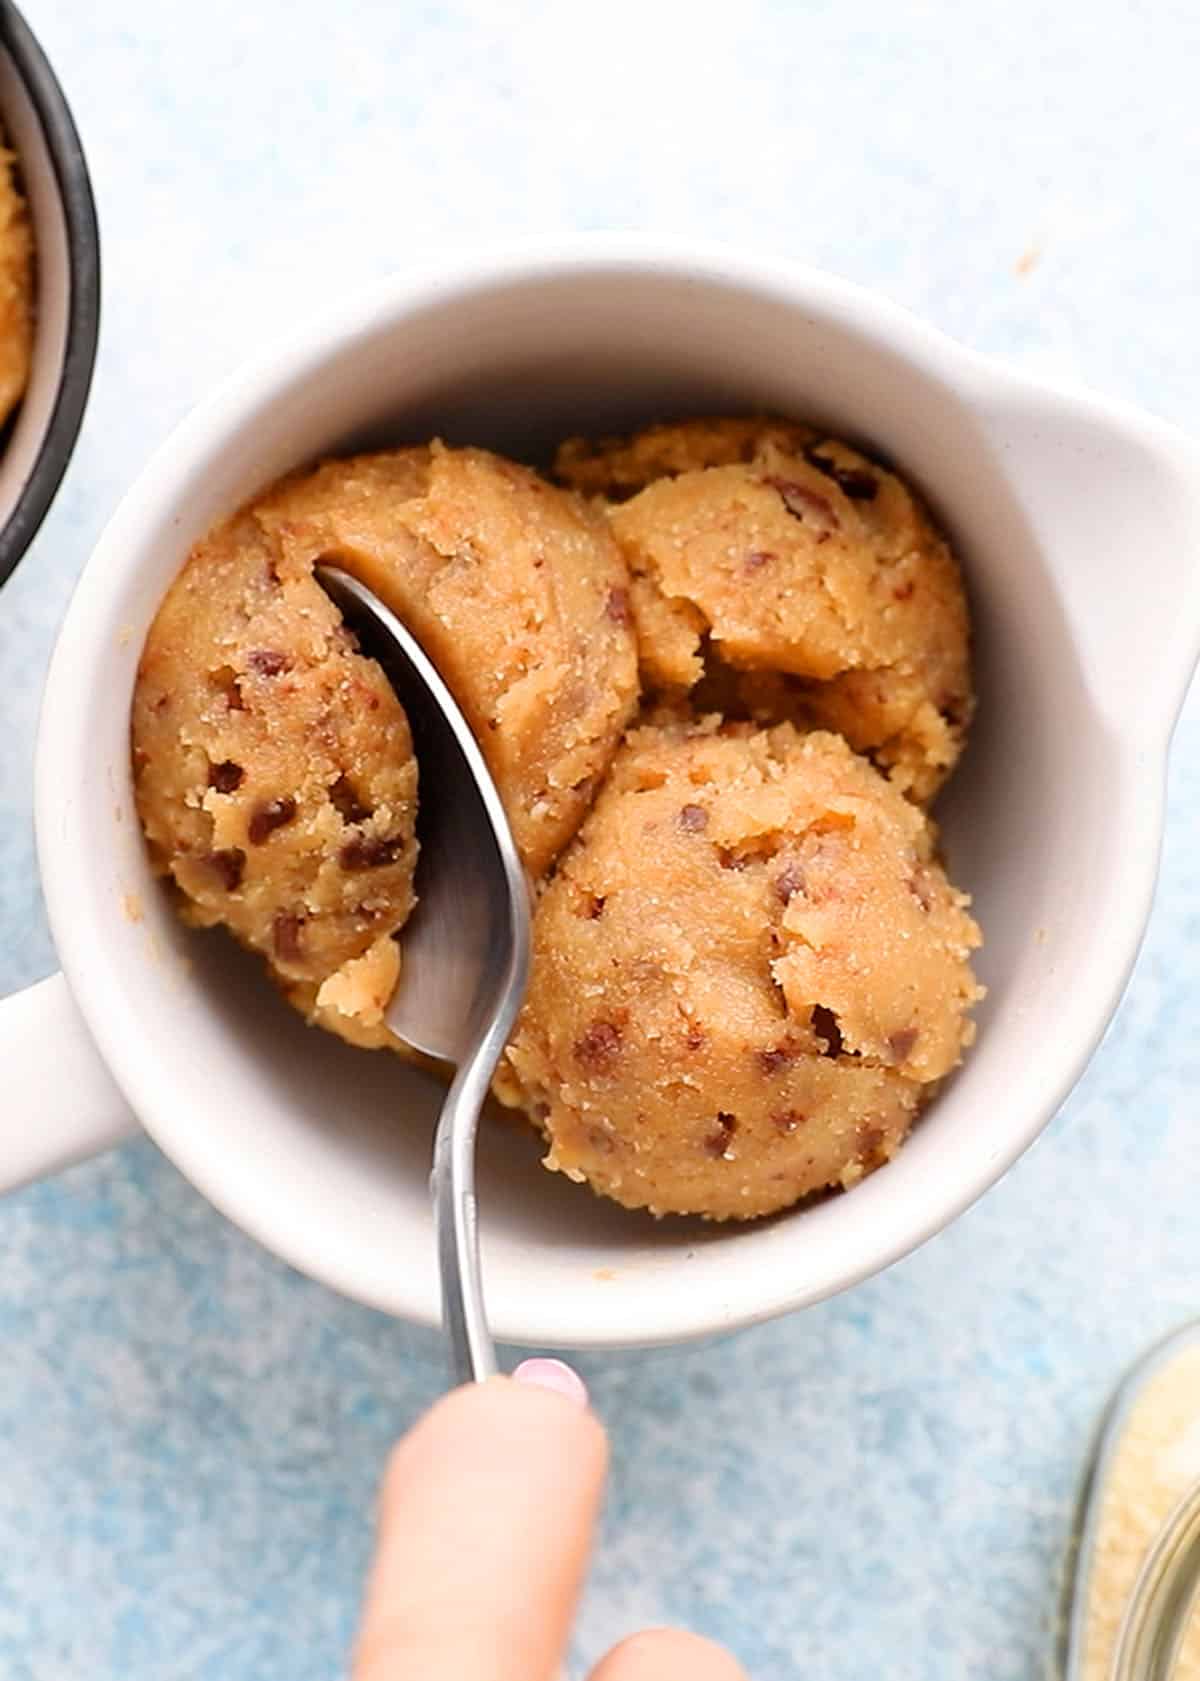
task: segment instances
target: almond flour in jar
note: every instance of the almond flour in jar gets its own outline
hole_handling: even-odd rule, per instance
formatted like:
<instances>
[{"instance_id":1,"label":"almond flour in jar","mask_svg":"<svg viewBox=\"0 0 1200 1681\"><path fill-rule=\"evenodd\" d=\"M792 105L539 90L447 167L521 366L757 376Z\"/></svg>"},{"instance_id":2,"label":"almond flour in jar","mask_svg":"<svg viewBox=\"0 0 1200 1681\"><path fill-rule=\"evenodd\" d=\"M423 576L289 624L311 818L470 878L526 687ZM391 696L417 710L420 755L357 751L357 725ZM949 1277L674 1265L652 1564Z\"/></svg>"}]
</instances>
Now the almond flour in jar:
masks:
<instances>
[{"instance_id":1,"label":"almond flour in jar","mask_svg":"<svg viewBox=\"0 0 1200 1681\"><path fill-rule=\"evenodd\" d=\"M1111 1681L1122 1625L1142 1568L1178 1504L1200 1483L1200 1333L1194 1330L1175 1338L1136 1375L1106 1434L1093 1493L1092 1539L1081 1588L1083 1624L1071 1681ZM1200 1619L1193 1605L1173 1666L1168 1671L1172 1681L1200 1681Z\"/></svg>"}]
</instances>

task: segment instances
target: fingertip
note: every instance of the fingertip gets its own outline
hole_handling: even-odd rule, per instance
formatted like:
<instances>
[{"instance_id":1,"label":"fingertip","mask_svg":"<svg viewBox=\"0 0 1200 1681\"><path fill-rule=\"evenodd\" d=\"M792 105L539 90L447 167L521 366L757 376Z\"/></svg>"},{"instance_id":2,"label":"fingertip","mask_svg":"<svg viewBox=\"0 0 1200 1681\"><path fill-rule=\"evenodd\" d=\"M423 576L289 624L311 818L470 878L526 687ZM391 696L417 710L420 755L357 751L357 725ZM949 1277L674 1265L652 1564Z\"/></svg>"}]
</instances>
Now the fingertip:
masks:
<instances>
[{"instance_id":1,"label":"fingertip","mask_svg":"<svg viewBox=\"0 0 1200 1681\"><path fill-rule=\"evenodd\" d=\"M589 1394L584 1380L574 1369L559 1359L538 1357L525 1360L514 1371L513 1378L516 1383L549 1390L564 1396L582 1409L589 1405Z\"/></svg>"},{"instance_id":2,"label":"fingertip","mask_svg":"<svg viewBox=\"0 0 1200 1681\"><path fill-rule=\"evenodd\" d=\"M446 1675L496 1675L498 1681L551 1673L562 1657L590 1549L607 1463L607 1439L595 1414L555 1388L497 1377L452 1391L433 1406L390 1455L381 1493L377 1547L364 1606L356 1677L430 1673L430 1655L439 1655Z\"/></svg>"},{"instance_id":3,"label":"fingertip","mask_svg":"<svg viewBox=\"0 0 1200 1681\"><path fill-rule=\"evenodd\" d=\"M679 1630L663 1628L642 1631L627 1638L605 1656L591 1674L588 1681L673 1681L685 1677L690 1681L747 1681L746 1671L727 1649L705 1638Z\"/></svg>"},{"instance_id":4,"label":"fingertip","mask_svg":"<svg viewBox=\"0 0 1200 1681\"><path fill-rule=\"evenodd\" d=\"M563 1439L572 1462L582 1481L602 1482L608 1467L608 1438L601 1422L588 1403L586 1388L578 1378L584 1397L582 1404L568 1382L577 1375L565 1365L560 1369L568 1376L561 1383L534 1382L525 1377L494 1376L484 1384L472 1386L478 1398L466 1404L470 1410L510 1419L515 1427L527 1429L534 1438L546 1431ZM545 1365L561 1365L557 1361Z\"/></svg>"},{"instance_id":5,"label":"fingertip","mask_svg":"<svg viewBox=\"0 0 1200 1681\"><path fill-rule=\"evenodd\" d=\"M569 1461L583 1488L601 1485L607 1466L608 1450L606 1434L594 1413L560 1385L496 1375L485 1382L464 1385L443 1395L389 1455L382 1483L381 1504L384 1517L400 1498L417 1468L433 1459L453 1464L469 1448L485 1440L505 1444L509 1453L519 1457L525 1450L544 1458L554 1440L559 1443L559 1456ZM562 1371L570 1377L576 1375L563 1365Z\"/></svg>"}]
</instances>

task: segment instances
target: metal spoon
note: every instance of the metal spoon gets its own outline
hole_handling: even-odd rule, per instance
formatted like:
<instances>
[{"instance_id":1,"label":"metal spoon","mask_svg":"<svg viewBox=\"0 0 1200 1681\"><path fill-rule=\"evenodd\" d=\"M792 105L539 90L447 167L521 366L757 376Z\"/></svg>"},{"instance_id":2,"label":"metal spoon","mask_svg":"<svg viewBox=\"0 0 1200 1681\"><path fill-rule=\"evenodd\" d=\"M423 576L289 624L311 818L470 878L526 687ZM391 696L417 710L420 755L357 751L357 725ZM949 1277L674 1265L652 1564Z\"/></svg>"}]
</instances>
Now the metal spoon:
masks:
<instances>
[{"instance_id":1,"label":"metal spoon","mask_svg":"<svg viewBox=\"0 0 1200 1681\"><path fill-rule=\"evenodd\" d=\"M365 648L382 665L407 713L419 766L417 905L403 932L401 977L384 1017L390 1029L414 1048L457 1067L438 1121L431 1181L443 1302L456 1382L484 1380L498 1370L483 1299L474 1176L477 1124L496 1064L508 1038L526 989L529 963L530 919L528 889L505 813L475 738L439 673L411 634L369 589L336 567L319 566L315 574Z\"/></svg>"}]
</instances>

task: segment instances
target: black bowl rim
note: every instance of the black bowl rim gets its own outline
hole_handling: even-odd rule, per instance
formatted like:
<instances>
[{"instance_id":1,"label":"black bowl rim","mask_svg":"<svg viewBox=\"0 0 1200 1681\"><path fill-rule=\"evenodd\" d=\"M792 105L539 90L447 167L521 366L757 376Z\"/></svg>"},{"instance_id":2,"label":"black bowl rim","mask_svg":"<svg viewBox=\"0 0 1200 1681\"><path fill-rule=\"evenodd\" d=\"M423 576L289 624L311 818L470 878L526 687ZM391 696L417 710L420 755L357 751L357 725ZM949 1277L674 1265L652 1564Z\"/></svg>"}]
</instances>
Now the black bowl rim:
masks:
<instances>
[{"instance_id":1,"label":"black bowl rim","mask_svg":"<svg viewBox=\"0 0 1200 1681\"><path fill-rule=\"evenodd\" d=\"M100 310L100 247L98 222L91 182L78 131L62 89L40 45L12 0L0 0L0 40L12 59L41 124L61 200L65 219L70 290L63 366L53 408L32 469L0 534L0 587L19 564L47 514L73 454L90 390L98 342Z\"/></svg>"}]
</instances>

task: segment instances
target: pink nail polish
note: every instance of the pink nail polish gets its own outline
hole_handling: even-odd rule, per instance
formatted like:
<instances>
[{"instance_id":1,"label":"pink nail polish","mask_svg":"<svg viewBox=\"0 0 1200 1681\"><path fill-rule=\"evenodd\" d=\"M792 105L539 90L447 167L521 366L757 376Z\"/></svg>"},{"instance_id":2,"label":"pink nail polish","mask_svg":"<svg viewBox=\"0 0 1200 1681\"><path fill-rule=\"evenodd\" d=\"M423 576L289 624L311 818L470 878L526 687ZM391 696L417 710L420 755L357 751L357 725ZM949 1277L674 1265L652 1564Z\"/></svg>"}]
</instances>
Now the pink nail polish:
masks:
<instances>
[{"instance_id":1,"label":"pink nail polish","mask_svg":"<svg viewBox=\"0 0 1200 1681\"><path fill-rule=\"evenodd\" d=\"M556 1359L548 1358L532 1358L521 1363L513 1373L514 1380L525 1385L539 1387L557 1392L581 1407L587 1407L589 1398L585 1382L571 1367Z\"/></svg>"}]
</instances>

